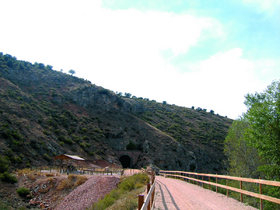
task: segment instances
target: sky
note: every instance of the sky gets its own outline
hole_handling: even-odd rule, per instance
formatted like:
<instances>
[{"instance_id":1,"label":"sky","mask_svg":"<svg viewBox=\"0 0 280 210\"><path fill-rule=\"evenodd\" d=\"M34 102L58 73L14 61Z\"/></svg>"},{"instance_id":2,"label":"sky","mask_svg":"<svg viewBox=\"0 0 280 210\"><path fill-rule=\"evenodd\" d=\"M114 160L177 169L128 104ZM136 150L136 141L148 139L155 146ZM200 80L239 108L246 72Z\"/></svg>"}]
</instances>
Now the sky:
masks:
<instances>
[{"instance_id":1,"label":"sky","mask_svg":"<svg viewBox=\"0 0 280 210\"><path fill-rule=\"evenodd\" d=\"M76 71L76 76L89 80L93 83L116 92L129 93L135 96L186 107L200 107L230 118L236 119L247 111L244 102L246 94L264 91L269 84L280 79L280 0L139 0L0 0L0 52L10 54L21 60L42 63L53 66L55 70L63 70L66 74L71 68Z\"/></svg>"}]
</instances>

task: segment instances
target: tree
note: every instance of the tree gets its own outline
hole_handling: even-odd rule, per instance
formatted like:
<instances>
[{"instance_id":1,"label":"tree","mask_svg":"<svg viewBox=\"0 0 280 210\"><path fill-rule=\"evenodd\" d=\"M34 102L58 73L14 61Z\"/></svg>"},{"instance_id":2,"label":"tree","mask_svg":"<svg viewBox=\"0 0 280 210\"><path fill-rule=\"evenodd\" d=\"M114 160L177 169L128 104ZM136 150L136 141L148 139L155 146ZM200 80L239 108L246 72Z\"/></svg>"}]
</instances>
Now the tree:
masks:
<instances>
[{"instance_id":1,"label":"tree","mask_svg":"<svg viewBox=\"0 0 280 210\"><path fill-rule=\"evenodd\" d=\"M53 68L53 66L49 65L48 65L45 67L49 70L52 70Z\"/></svg>"},{"instance_id":2,"label":"tree","mask_svg":"<svg viewBox=\"0 0 280 210\"><path fill-rule=\"evenodd\" d=\"M131 94L129 93L125 93L125 97L128 98L132 97L131 96Z\"/></svg>"},{"instance_id":3,"label":"tree","mask_svg":"<svg viewBox=\"0 0 280 210\"><path fill-rule=\"evenodd\" d=\"M76 73L75 70L72 69L68 71L71 75L72 76Z\"/></svg>"},{"instance_id":4,"label":"tree","mask_svg":"<svg viewBox=\"0 0 280 210\"><path fill-rule=\"evenodd\" d=\"M230 175L257 178L259 178L260 174L257 169L261 164L259 156L257 152L256 148L255 148L249 144L244 135L249 125L245 120L241 118L241 119L234 121L228 132L228 134L225 140L225 145L224 152L228 158L229 170Z\"/></svg>"},{"instance_id":5,"label":"tree","mask_svg":"<svg viewBox=\"0 0 280 210\"><path fill-rule=\"evenodd\" d=\"M245 117L249 124L249 126L245 133L246 137L251 145L257 149L259 155L265 163L265 164L259 168L266 173L267 178L272 179L280 179L280 81L274 82L267 88L264 93L247 94L245 103L248 108L248 110Z\"/></svg>"}]
</instances>

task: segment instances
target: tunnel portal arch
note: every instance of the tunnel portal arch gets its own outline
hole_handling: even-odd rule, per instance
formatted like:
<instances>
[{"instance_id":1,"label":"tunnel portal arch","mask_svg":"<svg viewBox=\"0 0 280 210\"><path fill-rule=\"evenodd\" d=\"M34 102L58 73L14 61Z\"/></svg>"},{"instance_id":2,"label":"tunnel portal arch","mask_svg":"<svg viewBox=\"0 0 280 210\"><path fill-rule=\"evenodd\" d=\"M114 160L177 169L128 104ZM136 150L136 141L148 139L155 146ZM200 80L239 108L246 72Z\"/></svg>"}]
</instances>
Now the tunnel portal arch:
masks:
<instances>
[{"instance_id":1,"label":"tunnel portal arch","mask_svg":"<svg viewBox=\"0 0 280 210\"><path fill-rule=\"evenodd\" d=\"M131 158L127 155L122 155L119 159L119 160L121 163L123 168L131 168L132 166L132 162Z\"/></svg>"}]
</instances>

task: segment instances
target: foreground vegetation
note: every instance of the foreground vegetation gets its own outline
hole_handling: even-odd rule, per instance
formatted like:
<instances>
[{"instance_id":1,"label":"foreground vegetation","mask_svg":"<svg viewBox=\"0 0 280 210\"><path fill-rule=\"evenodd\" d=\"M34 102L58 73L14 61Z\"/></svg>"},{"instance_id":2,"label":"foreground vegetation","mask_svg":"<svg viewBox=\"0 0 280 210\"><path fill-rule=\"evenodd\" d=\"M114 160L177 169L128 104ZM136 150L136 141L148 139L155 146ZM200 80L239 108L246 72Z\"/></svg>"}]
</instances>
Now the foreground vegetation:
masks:
<instances>
[{"instance_id":1,"label":"foreground vegetation","mask_svg":"<svg viewBox=\"0 0 280 210\"><path fill-rule=\"evenodd\" d=\"M17 182L17 180L15 176L10 173L9 172L10 168L9 170L9 160L6 158L2 156L0 156L0 180L4 182L13 184Z\"/></svg>"},{"instance_id":2,"label":"foreground vegetation","mask_svg":"<svg viewBox=\"0 0 280 210\"><path fill-rule=\"evenodd\" d=\"M225 153L227 154L229 162L229 171L230 175L255 178L262 178L264 179L280 181L280 81L272 83L263 93L247 94L245 102L248 108L248 110L243 117L233 123L226 138L225 145ZM280 197L280 188L264 186L263 193L274 197ZM280 209L279 205L264 201L264 209ZM259 205L256 199L248 198L244 201L255 206ZM248 183L247 187L258 192L258 187Z\"/></svg>"},{"instance_id":3,"label":"foreground vegetation","mask_svg":"<svg viewBox=\"0 0 280 210\"><path fill-rule=\"evenodd\" d=\"M116 210L120 209L127 210L133 210L137 208L137 195L142 192L144 191L146 185L149 181L149 178L147 174L141 173L140 174L136 174L132 176L126 177L122 179L117 188L113 190L108 194L101 200L94 204L95 205L91 208L94 210L100 210L107 209L109 206L109 209Z\"/></svg>"}]
</instances>

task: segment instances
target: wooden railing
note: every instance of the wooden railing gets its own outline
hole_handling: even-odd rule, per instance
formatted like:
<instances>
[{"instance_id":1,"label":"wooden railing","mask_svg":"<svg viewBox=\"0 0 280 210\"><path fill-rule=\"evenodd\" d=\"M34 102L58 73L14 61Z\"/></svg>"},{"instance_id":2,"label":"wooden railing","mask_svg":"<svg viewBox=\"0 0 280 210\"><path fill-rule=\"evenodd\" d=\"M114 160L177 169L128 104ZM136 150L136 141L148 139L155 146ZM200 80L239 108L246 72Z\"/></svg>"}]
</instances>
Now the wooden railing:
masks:
<instances>
[{"instance_id":1,"label":"wooden railing","mask_svg":"<svg viewBox=\"0 0 280 210\"><path fill-rule=\"evenodd\" d=\"M153 206L154 201L155 189L155 176L154 173L151 177L151 185L149 182L147 185L147 195L145 199L144 201L144 195L138 195L138 210L151 210Z\"/></svg>"},{"instance_id":2,"label":"wooden railing","mask_svg":"<svg viewBox=\"0 0 280 210\"><path fill-rule=\"evenodd\" d=\"M32 167L32 170L35 170L39 172L54 173L62 173L75 174L79 174L84 175L82 174L93 175L122 175L124 170L120 168L92 168L90 169L86 168L82 168L74 170L69 170L69 171L65 168L46 166L44 167Z\"/></svg>"},{"instance_id":3,"label":"wooden railing","mask_svg":"<svg viewBox=\"0 0 280 210\"><path fill-rule=\"evenodd\" d=\"M194 181L198 183L206 184L209 186L215 186L216 188L216 192L218 192L218 187L222 188L227 190L227 197L228 195L228 190L233 191L239 193L240 193L240 201L243 202L243 195L246 195L261 199L260 200L260 209L262 210L263 208L263 200L265 200L278 204L280 204L280 199L266 195L262 194L262 185L267 185L271 186L280 187L280 182L276 181L272 181L259 179L246 178L238 177L223 175L199 173L192 172L176 171L160 171L160 175L178 178L190 180ZM252 183L259 184L259 193L257 193L249 191L242 189L243 183L243 182L247 182ZM236 188L234 187L228 186L228 182L226 180L226 185L222 184L219 184L217 179L233 180L238 181L239 181L239 184L240 188ZM211 182L210 178L215 178L215 182ZM208 181L203 178L204 177L208 177Z\"/></svg>"}]
</instances>

